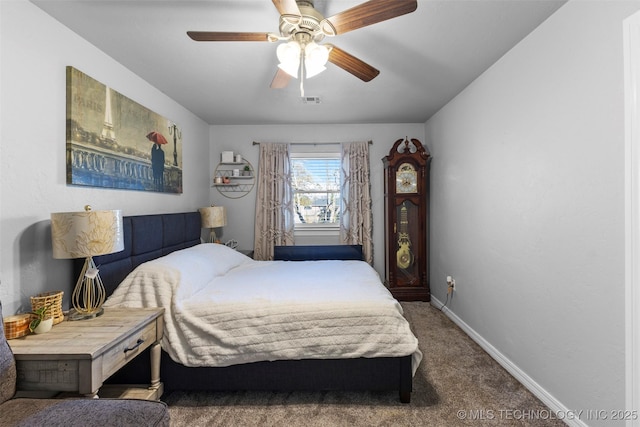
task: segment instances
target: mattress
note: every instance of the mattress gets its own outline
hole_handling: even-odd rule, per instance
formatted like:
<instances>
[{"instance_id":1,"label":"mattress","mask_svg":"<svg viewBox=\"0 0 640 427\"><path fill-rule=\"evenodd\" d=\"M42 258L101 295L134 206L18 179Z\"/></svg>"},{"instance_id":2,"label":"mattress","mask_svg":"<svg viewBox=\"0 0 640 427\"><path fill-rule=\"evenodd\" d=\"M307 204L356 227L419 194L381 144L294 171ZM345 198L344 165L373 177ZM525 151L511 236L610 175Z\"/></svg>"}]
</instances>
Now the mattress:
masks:
<instances>
[{"instance_id":1,"label":"mattress","mask_svg":"<svg viewBox=\"0 0 640 427\"><path fill-rule=\"evenodd\" d=\"M142 264L127 276L105 303L104 307L165 307L165 332L161 345L173 360L186 366L224 366L270 360L297 359L332 359L412 356L414 374L422 358L417 339L403 315L402 307L381 282L375 270L364 261L256 261L226 246L217 244L200 244Z\"/></svg>"}]
</instances>

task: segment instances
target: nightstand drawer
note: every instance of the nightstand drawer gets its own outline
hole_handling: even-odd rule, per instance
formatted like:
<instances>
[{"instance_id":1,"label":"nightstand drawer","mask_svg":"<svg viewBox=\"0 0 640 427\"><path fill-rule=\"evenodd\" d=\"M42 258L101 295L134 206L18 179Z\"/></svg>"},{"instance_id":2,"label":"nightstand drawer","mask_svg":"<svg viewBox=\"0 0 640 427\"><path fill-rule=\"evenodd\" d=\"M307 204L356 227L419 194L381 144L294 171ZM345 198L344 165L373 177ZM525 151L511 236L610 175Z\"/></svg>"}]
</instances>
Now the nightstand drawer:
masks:
<instances>
[{"instance_id":1,"label":"nightstand drawer","mask_svg":"<svg viewBox=\"0 0 640 427\"><path fill-rule=\"evenodd\" d=\"M102 363L102 374L103 378L107 378L117 371L126 364L151 345L157 341L157 328L155 320L143 328L135 331L116 344L104 353Z\"/></svg>"}]
</instances>

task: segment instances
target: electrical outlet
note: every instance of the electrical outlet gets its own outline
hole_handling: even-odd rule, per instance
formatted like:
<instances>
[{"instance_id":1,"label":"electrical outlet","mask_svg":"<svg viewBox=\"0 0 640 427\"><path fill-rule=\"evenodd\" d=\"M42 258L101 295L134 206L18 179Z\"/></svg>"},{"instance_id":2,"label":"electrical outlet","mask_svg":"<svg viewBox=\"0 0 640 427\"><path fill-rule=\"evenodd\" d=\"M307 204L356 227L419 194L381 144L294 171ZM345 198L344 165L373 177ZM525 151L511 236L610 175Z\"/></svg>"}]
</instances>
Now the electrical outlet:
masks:
<instances>
[{"instance_id":1,"label":"electrical outlet","mask_svg":"<svg viewBox=\"0 0 640 427\"><path fill-rule=\"evenodd\" d=\"M451 276L447 276L447 293L450 294L455 290L455 278L454 280Z\"/></svg>"}]
</instances>

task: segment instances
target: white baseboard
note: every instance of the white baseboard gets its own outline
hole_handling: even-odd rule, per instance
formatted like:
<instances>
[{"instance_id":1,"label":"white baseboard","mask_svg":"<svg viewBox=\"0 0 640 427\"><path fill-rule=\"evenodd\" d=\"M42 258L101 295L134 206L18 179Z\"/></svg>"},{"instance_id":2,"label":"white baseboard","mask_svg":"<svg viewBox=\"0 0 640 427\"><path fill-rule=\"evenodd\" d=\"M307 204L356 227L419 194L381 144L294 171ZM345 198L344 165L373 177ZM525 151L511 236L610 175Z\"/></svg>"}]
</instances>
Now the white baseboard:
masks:
<instances>
[{"instance_id":1,"label":"white baseboard","mask_svg":"<svg viewBox=\"0 0 640 427\"><path fill-rule=\"evenodd\" d=\"M577 427L588 427L574 411L568 408L542 387L486 340L447 307L441 311L464 331L467 335L479 345L495 360L504 368L526 388L546 405L551 411L559 416L567 425ZM443 303L431 294L431 304L438 309L443 308Z\"/></svg>"}]
</instances>

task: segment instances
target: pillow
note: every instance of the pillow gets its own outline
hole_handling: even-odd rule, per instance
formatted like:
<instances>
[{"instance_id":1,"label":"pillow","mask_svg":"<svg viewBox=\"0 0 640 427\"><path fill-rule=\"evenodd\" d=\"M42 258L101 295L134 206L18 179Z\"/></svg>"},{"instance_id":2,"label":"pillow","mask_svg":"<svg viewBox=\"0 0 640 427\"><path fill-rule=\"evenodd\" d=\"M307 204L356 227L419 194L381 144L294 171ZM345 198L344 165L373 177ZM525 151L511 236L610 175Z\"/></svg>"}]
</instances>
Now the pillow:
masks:
<instances>
[{"instance_id":1,"label":"pillow","mask_svg":"<svg viewBox=\"0 0 640 427\"><path fill-rule=\"evenodd\" d=\"M198 245L173 252L165 256L144 263L137 268L143 275L145 271L174 271L168 277L173 276L173 290L182 298L193 294L207 286L210 281L217 277L225 274L232 269L246 263L255 262L251 258L222 244L204 243Z\"/></svg>"},{"instance_id":2,"label":"pillow","mask_svg":"<svg viewBox=\"0 0 640 427\"><path fill-rule=\"evenodd\" d=\"M225 274L232 269L246 263L254 262L253 259L236 250L222 244L210 243L203 243L193 247L185 249L181 251L186 251L191 255L205 259L215 265L216 276Z\"/></svg>"}]
</instances>

